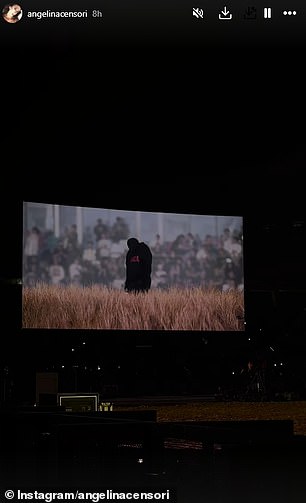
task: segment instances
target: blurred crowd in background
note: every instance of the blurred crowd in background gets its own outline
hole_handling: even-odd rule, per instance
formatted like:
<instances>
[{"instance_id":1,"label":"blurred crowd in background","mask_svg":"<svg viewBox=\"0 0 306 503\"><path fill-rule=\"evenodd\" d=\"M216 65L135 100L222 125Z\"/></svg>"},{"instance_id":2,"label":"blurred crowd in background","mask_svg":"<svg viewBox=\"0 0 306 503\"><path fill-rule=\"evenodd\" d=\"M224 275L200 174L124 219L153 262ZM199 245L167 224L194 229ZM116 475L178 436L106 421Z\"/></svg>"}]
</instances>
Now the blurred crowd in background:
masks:
<instances>
[{"instance_id":1,"label":"blurred crowd in background","mask_svg":"<svg viewBox=\"0 0 306 503\"><path fill-rule=\"evenodd\" d=\"M77 224L68 225L57 238L53 230L43 230L35 225L25 231L23 246L23 285L29 287L34 286L41 282L54 285L64 285L73 284L84 286L98 284L117 289L123 289L125 278L125 258L127 251L127 240L131 235L130 226L123 217L117 216L111 226L99 217L93 226L87 226L80 243ZM210 234L202 235L191 233L180 233L171 241L162 239L157 232L147 242L151 249L153 257L152 274L152 288L185 287L197 287L214 288L224 291L231 289L244 289L243 259L243 239L242 230L226 228L217 236Z\"/></svg>"}]
</instances>

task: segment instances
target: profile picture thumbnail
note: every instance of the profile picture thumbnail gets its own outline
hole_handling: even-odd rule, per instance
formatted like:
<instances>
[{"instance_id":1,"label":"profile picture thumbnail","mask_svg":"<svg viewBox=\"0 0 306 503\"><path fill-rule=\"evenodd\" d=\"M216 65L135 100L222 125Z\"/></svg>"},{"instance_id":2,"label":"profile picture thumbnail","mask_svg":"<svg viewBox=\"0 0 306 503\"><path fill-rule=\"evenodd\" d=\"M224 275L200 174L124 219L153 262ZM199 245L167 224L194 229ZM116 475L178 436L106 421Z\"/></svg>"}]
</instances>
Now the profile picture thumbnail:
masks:
<instances>
[{"instance_id":1,"label":"profile picture thumbnail","mask_svg":"<svg viewBox=\"0 0 306 503\"><path fill-rule=\"evenodd\" d=\"M19 21L22 17L22 9L20 5L16 3L11 3L13 4L6 4L2 10L2 14L3 18L6 22L14 24L15 23Z\"/></svg>"}]
</instances>

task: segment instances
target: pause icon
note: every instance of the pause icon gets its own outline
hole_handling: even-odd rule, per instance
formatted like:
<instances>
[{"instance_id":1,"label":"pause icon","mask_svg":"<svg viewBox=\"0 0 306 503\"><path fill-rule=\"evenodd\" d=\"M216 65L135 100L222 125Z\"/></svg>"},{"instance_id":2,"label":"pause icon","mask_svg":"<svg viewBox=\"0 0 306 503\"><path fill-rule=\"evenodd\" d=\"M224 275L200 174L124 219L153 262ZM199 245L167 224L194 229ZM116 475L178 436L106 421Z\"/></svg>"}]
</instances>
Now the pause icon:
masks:
<instances>
[{"instance_id":1,"label":"pause icon","mask_svg":"<svg viewBox=\"0 0 306 503\"><path fill-rule=\"evenodd\" d=\"M272 16L272 11L271 7L265 7L263 12L264 14L264 18L266 19L270 19Z\"/></svg>"}]
</instances>

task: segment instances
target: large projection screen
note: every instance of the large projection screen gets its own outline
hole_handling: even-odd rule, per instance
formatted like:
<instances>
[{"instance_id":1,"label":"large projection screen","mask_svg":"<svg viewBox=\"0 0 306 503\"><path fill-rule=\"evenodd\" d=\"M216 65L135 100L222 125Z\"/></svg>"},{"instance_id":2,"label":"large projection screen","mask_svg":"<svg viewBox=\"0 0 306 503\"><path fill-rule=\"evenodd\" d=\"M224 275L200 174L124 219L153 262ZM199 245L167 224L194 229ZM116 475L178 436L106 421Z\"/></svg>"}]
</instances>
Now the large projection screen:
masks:
<instances>
[{"instance_id":1,"label":"large projection screen","mask_svg":"<svg viewBox=\"0 0 306 503\"><path fill-rule=\"evenodd\" d=\"M129 210L106 208L98 208L23 201L22 295L22 329L93 329L109 331L245 331L244 314L243 216L213 215ZM148 291L132 292L125 289L126 272L127 242L131 237L148 245L152 254L151 283Z\"/></svg>"}]
</instances>

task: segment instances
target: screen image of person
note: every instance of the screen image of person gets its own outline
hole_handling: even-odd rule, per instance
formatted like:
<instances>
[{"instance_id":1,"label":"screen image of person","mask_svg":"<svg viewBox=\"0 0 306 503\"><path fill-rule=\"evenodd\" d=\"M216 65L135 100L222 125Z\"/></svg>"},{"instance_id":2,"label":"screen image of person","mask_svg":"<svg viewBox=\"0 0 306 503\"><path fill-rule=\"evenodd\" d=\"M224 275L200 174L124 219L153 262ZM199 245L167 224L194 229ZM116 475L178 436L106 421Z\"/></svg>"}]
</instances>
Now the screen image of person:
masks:
<instances>
[{"instance_id":1,"label":"screen image of person","mask_svg":"<svg viewBox=\"0 0 306 503\"><path fill-rule=\"evenodd\" d=\"M145 292L149 290L151 285L152 257L151 249L143 242L139 242L137 238L132 237L127 240L128 251L126 255L126 273L125 290L129 292Z\"/></svg>"}]
</instances>

